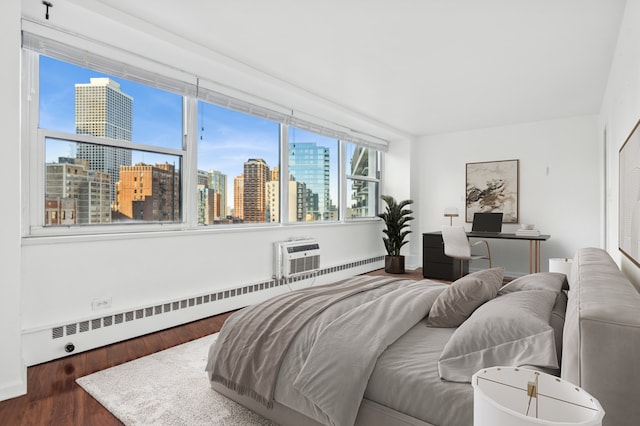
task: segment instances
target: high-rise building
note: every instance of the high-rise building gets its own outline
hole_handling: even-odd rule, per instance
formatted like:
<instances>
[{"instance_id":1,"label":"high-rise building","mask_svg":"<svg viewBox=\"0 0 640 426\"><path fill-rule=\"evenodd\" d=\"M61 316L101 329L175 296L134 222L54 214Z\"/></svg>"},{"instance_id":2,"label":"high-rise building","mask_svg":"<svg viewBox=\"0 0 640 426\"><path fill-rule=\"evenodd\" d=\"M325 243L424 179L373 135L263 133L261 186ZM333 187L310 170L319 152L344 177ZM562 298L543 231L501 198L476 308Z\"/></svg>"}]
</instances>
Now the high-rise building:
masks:
<instances>
[{"instance_id":1,"label":"high-rise building","mask_svg":"<svg viewBox=\"0 0 640 426\"><path fill-rule=\"evenodd\" d=\"M173 222L180 221L180 178L174 166L166 163L153 166L141 163L131 166L122 166L120 170L120 180L116 185L116 208L122 220L130 219L148 221L166 221Z\"/></svg>"},{"instance_id":2,"label":"high-rise building","mask_svg":"<svg viewBox=\"0 0 640 426\"><path fill-rule=\"evenodd\" d=\"M219 218L224 218L229 215L227 203L227 176L219 171L215 170L211 170L208 172L209 178L209 183L208 181L209 188L213 190L217 195L219 199L218 208L214 213L214 217Z\"/></svg>"},{"instance_id":3,"label":"high-rise building","mask_svg":"<svg viewBox=\"0 0 640 426\"><path fill-rule=\"evenodd\" d=\"M216 170L212 170L208 172L202 170L198 170L197 179L198 202L197 206L198 214L198 224L210 224L219 223L226 220L228 215L226 206L227 192L227 176Z\"/></svg>"},{"instance_id":4,"label":"high-rise building","mask_svg":"<svg viewBox=\"0 0 640 426\"><path fill-rule=\"evenodd\" d=\"M330 211L332 208L330 194L330 148L319 146L315 143L289 143L289 167L290 173L296 181L304 183L307 191L306 208L307 220L331 220L331 215Z\"/></svg>"},{"instance_id":5,"label":"high-rise building","mask_svg":"<svg viewBox=\"0 0 640 426\"><path fill-rule=\"evenodd\" d=\"M215 223L215 218L213 215L217 208L217 203L219 203L219 194L216 194L213 190L208 187L208 185L199 184L197 185L198 197L197 211L198 217L198 224L210 225Z\"/></svg>"},{"instance_id":6,"label":"high-rise building","mask_svg":"<svg viewBox=\"0 0 640 426\"><path fill-rule=\"evenodd\" d=\"M269 179L270 175L269 167L263 159L250 159L244 163L244 186L243 209L243 216L244 222L267 222L267 205L266 200L267 192L266 185Z\"/></svg>"},{"instance_id":7,"label":"high-rise building","mask_svg":"<svg viewBox=\"0 0 640 426\"><path fill-rule=\"evenodd\" d=\"M288 189L288 209L287 222L298 222L306 220L306 186L303 182L298 182L289 174ZM270 180L267 184L267 222L280 222L280 168L277 166L270 170Z\"/></svg>"},{"instance_id":8,"label":"high-rise building","mask_svg":"<svg viewBox=\"0 0 640 426\"><path fill-rule=\"evenodd\" d=\"M370 194L370 188L377 188L377 186L371 186L369 181L365 180L352 180L348 179L347 182L349 186L346 191L349 191L350 203L347 208L346 216L350 218L365 217L375 214L375 200L379 199L377 193ZM356 146L350 159L350 167L349 174L353 176L368 176L370 164L374 170L377 162L376 158L369 158L371 154L371 149L364 147Z\"/></svg>"},{"instance_id":9,"label":"high-rise building","mask_svg":"<svg viewBox=\"0 0 640 426\"><path fill-rule=\"evenodd\" d=\"M46 164L45 191L45 225L95 224L111 222L111 200L110 177L107 173L89 170L88 161L74 158L60 157L57 163Z\"/></svg>"},{"instance_id":10,"label":"high-rise building","mask_svg":"<svg viewBox=\"0 0 640 426\"><path fill-rule=\"evenodd\" d=\"M242 220L244 219L244 175L239 175L234 180L234 208L233 217Z\"/></svg>"},{"instance_id":11,"label":"high-rise building","mask_svg":"<svg viewBox=\"0 0 640 426\"><path fill-rule=\"evenodd\" d=\"M300 222L306 220L306 187L304 183L291 180L288 183L288 213L287 220L290 222ZM281 183L277 180L272 180L267 183L267 220L270 222L279 222L280 218L280 192L279 187Z\"/></svg>"},{"instance_id":12,"label":"high-rise building","mask_svg":"<svg viewBox=\"0 0 640 426\"><path fill-rule=\"evenodd\" d=\"M213 192L209 187L209 173L203 170L197 170L197 208L198 224L213 224L213 200L214 202Z\"/></svg>"},{"instance_id":13,"label":"high-rise building","mask_svg":"<svg viewBox=\"0 0 640 426\"><path fill-rule=\"evenodd\" d=\"M120 84L108 78L91 78L89 84L75 84L75 113L76 133L127 141L132 141L133 103L133 98L120 90ZM132 165L131 150L90 144L77 144L76 158L88 160L90 170L108 172L111 178L112 190L119 179L120 167ZM111 193L111 202L115 201L115 194Z\"/></svg>"},{"instance_id":14,"label":"high-rise building","mask_svg":"<svg viewBox=\"0 0 640 426\"><path fill-rule=\"evenodd\" d=\"M209 173L203 170L197 170L197 185L203 185L203 186L208 188L209 186Z\"/></svg>"}]
</instances>

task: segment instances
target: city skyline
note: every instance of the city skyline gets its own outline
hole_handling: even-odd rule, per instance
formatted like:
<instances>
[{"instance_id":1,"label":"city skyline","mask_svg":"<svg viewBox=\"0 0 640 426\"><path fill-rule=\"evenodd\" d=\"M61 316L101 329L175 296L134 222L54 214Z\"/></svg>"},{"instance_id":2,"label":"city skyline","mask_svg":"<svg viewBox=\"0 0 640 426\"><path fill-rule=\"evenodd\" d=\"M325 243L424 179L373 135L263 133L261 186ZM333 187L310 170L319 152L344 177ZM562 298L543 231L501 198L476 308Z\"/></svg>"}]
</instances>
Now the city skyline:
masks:
<instances>
[{"instance_id":1,"label":"city skyline","mask_svg":"<svg viewBox=\"0 0 640 426\"><path fill-rule=\"evenodd\" d=\"M133 143L179 149L182 141L182 96L133 82L111 75L94 71L50 58L41 55L40 70L40 128L75 134L76 130L74 115L74 97L75 85L89 83L92 78L110 78L119 84L122 91L133 98L133 122L132 137ZM278 123L199 101L197 137L198 149L198 170L208 171L215 170L226 175L228 183L243 173L243 163L252 158L262 158L270 168L279 167L280 127ZM331 153L331 170L337 177L337 140L300 129L289 128L289 143L309 142L330 148ZM55 162L60 157L68 157L77 144L51 140L47 142L46 162ZM151 164L171 162L171 156L133 150L132 155L132 164L140 163ZM233 185L227 185L227 209L233 209ZM337 201L337 186L332 183L330 190L333 204Z\"/></svg>"}]
</instances>

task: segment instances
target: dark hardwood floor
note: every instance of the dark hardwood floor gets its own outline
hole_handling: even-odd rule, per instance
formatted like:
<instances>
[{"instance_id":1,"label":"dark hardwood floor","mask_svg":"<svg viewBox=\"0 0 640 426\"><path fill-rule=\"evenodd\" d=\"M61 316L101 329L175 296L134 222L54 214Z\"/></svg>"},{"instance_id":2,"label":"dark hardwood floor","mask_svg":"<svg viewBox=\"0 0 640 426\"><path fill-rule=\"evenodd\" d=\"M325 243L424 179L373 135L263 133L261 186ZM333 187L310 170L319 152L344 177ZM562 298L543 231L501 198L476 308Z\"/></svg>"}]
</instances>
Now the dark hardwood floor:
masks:
<instances>
[{"instance_id":1,"label":"dark hardwood floor","mask_svg":"<svg viewBox=\"0 0 640 426\"><path fill-rule=\"evenodd\" d=\"M54 426L79 425L106 426L123 424L75 382L77 378L157 352L219 331L223 323L231 313L226 313L154 333L27 368L27 395L0 402L0 424L8 426L21 425L49 425Z\"/></svg>"},{"instance_id":2,"label":"dark hardwood floor","mask_svg":"<svg viewBox=\"0 0 640 426\"><path fill-rule=\"evenodd\" d=\"M218 332L226 319L232 313L225 313L183 325L45 363L27 368L27 395L0 402L0 425L7 426L21 425L48 426L85 425L98 426L123 425L120 421L88 394L74 381L78 378L120 364L193 340ZM394 276L418 280L422 279L422 269L417 270ZM375 275L390 275L381 270L369 273Z\"/></svg>"}]
</instances>

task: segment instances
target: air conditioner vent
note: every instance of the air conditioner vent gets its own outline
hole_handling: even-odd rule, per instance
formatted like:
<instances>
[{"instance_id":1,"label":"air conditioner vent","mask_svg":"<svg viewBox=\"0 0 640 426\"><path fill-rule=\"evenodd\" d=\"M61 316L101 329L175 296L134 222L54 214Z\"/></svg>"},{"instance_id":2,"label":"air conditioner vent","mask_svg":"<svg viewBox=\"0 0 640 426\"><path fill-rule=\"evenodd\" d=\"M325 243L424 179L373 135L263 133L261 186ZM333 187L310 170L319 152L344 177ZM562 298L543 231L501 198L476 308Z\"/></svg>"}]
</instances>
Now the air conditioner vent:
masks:
<instances>
[{"instance_id":1,"label":"air conditioner vent","mask_svg":"<svg viewBox=\"0 0 640 426\"><path fill-rule=\"evenodd\" d=\"M286 248L288 253L295 253L299 252L315 250L319 250L319 245L318 243L315 243L311 244L304 244L291 246L287 246Z\"/></svg>"},{"instance_id":2,"label":"air conditioner vent","mask_svg":"<svg viewBox=\"0 0 640 426\"><path fill-rule=\"evenodd\" d=\"M302 240L293 240L274 243L274 279L285 278L320 270L320 248L318 242L309 238Z\"/></svg>"}]
</instances>

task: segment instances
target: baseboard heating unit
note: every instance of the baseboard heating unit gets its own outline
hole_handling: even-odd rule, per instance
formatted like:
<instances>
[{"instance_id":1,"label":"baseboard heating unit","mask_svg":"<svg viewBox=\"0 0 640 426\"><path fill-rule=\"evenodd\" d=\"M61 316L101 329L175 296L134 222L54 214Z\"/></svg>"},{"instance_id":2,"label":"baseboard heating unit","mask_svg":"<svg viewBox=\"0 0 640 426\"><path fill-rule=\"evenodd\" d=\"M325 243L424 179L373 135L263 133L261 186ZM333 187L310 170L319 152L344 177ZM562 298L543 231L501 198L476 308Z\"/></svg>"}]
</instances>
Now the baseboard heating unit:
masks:
<instances>
[{"instance_id":1,"label":"baseboard heating unit","mask_svg":"<svg viewBox=\"0 0 640 426\"><path fill-rule=\"evenodd\" d=\"M71 354L66 348L70 343L74 345L75 353L123 340L210 316L215 314L237 309L265 298L264 294L272 292L279 287L351 270L350 274L358 274L381 268L384 261L383 255L318 268L319 256L319 247L316 241L304 243L296 241L289 257L289 250L285 250L289 262L307 258L303 265L287 263L287 276L277 278L273 277L261 282L246 283L233 288L213 289L205 294L200 294L119 311L114 311L75 321L23 330L23 354L26 365L34 365ZM317 258L309 263L309 258ZM307 252L306 256L300 254ZM300 272L303 268L306 272Z\"/></svg>"}]
</instances>

